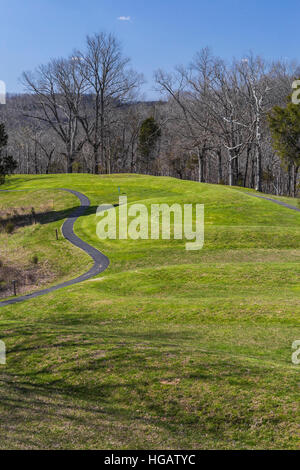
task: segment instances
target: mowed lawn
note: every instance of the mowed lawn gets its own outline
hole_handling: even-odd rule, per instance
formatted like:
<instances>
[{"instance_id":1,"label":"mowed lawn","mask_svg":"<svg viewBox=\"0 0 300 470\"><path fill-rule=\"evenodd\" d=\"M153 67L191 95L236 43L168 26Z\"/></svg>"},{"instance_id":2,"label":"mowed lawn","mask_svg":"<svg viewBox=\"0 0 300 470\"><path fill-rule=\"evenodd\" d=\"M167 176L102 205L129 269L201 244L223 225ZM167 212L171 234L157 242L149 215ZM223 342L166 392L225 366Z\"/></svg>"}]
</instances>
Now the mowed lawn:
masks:
<instances>
[{"instance_id":1,"label":"mowed lawn","mask_svg":"<svg viewBox=\"0 0 300 470\"><path fill-rule=\"evenodd\" d=\"M79 236L105 253L111 260L109 268L97 278L21 304L0 308L0 339L5 341L8 352L6 365L0 365L0 448L27 449L93 449L299 449L300 429L299 397L300 391L300 366L291 364L292 342L300 338L300 213L248 195L236 188L176 180L171 178L128 175L97 176L89 175L13 176L3 189L26 189L26 205L34 204L36 191L42 191L43 199L55 200L54 209L59 211L57 219L41 225L21 228L11 235L5 235L10 246L23 246L27 256L38 251L40 257L49 258L53 274L50 284L67 277L84 272L91 264L87 256L64 240L53 241L54 229L61 226L65 212L79 204L72 196L55 190L59 188L76 189L91 199L91 209L76 222L75 229ZM202 251L185 251L185 240L99 240L96 234L96 209L102 203L118 203L118 186L121 193L127 195L129 204L140 201L149 207L153 203L201 203L205 205L205 242ZM4 199L15 208L21 193L0 193L0 207Z\"/></svg>"}]
</instances>

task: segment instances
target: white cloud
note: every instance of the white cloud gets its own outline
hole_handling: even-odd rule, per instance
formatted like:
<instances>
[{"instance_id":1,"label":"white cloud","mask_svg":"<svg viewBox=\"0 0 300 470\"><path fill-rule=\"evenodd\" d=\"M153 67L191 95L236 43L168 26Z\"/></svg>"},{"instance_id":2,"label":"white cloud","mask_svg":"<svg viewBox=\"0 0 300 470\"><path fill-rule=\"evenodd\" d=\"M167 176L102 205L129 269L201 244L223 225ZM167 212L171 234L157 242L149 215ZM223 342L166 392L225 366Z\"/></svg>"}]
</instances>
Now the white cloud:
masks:
<instances>
[{"instance_id":1,"label":"white cloud","mask_svg":"<svg viewBox=\"0 0 300 470\"><path fill-rule=\"evenodd\" d=\"M131 17L129 16L121 16L117 18L118 20L123 21L130 21Z\"/></svg>"}]
</instances>

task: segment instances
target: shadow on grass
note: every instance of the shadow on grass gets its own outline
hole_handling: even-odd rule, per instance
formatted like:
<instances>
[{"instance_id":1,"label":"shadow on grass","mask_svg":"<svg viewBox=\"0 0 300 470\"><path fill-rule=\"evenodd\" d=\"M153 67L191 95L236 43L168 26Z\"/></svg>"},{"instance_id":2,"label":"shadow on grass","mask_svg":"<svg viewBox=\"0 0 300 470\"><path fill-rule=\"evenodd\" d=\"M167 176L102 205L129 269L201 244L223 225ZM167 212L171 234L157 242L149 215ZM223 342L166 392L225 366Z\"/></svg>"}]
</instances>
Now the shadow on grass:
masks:
<instances>
[{"instance_id":1,"label":"shadow on grass","mask_svg":"<svg viewBox=\"0 0 300 470\"><path fill-rule=\"evenodd\" d=\"M5 227L8 223L12 223L16 228L21 227L30 226L35 224L39 224L43 225L63 220L72 215L73 212L80 207L79 205L71 208L66 209L58 211L35 212L28 214L19 214L13 215L7 218L0 221L0 226ZM80 217L88 216L92 214L96 214L98 206L80 206L84 208L84 212ZM116 203L115 207L118 205Z\"/></svg>"},{"instance_id":2,"label":"shadow on grass","mask_svg":"<svg viewBox=\"0 0 300 470\"><path fill-rule=\"evenodd\" d=\"M207 345L208 351L202 351L198 332L156 330L150 331L129 331L125 328L103 328L96 322L92 330L83 327L56 325L55 321L44 324L11 327L7 321L1 325L3 339L13 344L8 350L7 365L0 376L2 428L10 430L9 439L16 443L21 440L26 447L38 447L53 446L107 446L111 438L117 443L115 449L128 445L147 448L161 445L160 439L166 439L166 445L194 447L203 435L211 443L217 434L219 440L226 439L226 431L241 433L248 431L254 423L258 434L263 429L273 429L275 434L278 425L285 422L286 416L267 414L260 422L262 408L249 407L247 403L256 397L259 391L268 397L268 407L279 398L283 399L274 374L260 361L245 364L243 356L229 357ZM36 436L28 430L37 423L39 432ZM58 428L67 431L62 433L57 441ZM265 378L269 386L264 390ZM286 406L291 398L287 395Z\"/></svg>"}]
</instances>

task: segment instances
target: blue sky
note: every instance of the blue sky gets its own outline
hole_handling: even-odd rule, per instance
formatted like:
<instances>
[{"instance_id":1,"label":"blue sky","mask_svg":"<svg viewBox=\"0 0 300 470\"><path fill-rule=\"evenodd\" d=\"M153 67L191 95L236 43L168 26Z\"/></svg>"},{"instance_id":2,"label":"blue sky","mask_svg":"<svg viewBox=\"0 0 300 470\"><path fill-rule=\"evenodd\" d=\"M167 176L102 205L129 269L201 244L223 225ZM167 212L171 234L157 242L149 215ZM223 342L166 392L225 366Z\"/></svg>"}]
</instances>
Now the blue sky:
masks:
<instances>
[{"instance_id":1,"label":"blue sky","mask_svg":"<svg viewBox=\"0 0 300 470\"><path fill-rule=\"evenodd\" d=\"M214 53L228 59L234 57L241 57L250 50L268 59L279 58L292 59L299 58L298 34L299 28L298 2L294 0L137 0L0 0L0 13L1 17L0 32L0 79L6 82L8 92L21 92L22 88L19 79L22 71L34 69L37 65L47 62L50 58L68 55L72 50L83 46L86 35L101 31L114 32L122 43L125 54L131 58L133 67L144 74L148 82L144 88L148 100L156 96L153 90L153 71L158 68L170 69L175 65L189 62L197 50L210 45Z\"/></svg>"}]
</instances>

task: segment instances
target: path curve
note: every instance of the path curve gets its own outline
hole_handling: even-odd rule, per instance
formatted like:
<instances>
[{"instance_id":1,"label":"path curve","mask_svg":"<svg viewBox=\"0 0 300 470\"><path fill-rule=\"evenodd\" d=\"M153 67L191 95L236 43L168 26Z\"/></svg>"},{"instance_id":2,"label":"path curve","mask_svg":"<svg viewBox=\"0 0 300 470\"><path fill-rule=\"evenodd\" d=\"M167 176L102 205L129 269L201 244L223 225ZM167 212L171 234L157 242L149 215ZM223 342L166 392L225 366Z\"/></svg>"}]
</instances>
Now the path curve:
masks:
<instances>
[{"instance_id":1,"label":"path curve","mask_svg":"<svg viewBox=\"0 0 300 470\"><path fill-rule=\"evenodd\" d=\"M77 219L84 214L84 213L90 205L88 197L81 193L70 189L61 188L61 190L66 191L76 196L80 201L81 205L72 212L68 219L63 223L62 230L63 236L71 243L84 251L93 259L94 263L93 267L87 272L75 278L51 287L25 295L2 301L0 301L0 307L2 307L38 297L68 286L70 286L87 280L97 275L105 270L109 265L109 259L101 252L85 242L74 233L74 225Z\"/></svg>"},{"instance_id":2,"label":"path curve","mask_svg":"<svg viewBox=\"0 0 300 470\"><path fill-rule=\"evenodd\" d=\"M285 207L300 212L300 208L298 208L295 206L291 205L279 200L274 199L259 195L247 192L246 193L246 194L251 196L267 200Z\"/></svg>"}]
</instances>

